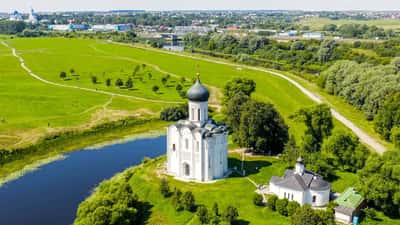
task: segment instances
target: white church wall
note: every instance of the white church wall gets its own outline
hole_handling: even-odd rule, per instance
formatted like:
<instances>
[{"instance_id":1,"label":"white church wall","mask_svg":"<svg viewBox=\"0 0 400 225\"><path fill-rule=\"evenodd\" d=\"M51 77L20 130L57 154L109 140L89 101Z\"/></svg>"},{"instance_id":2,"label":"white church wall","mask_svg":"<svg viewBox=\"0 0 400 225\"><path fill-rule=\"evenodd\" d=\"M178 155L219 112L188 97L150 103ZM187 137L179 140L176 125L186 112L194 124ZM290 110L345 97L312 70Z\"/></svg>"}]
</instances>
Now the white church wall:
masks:
<instances>
[{"instance_id":1,"label":"white church wall","mask_svg":"<svg viewBox=\"0 0 400 225\"><path fill-rule=\"evenodd\" d=\"M329 202L330 190L321 190L319 191L310 189L306 194L306 203L316 207L320 207L324 206ZM313 196L315 196L315 202L313 202Z\"/></svg>"},{"instance_id":2,"label":"white church wall","mask_svg":"<svg viewBox=\"0 0 400 225\"><path fill-rule=\"evenodd\" d=\"M167 169L169 173L178 175L179 173L179 152L180 147L179 138L180 134L176 127L172 125L167 128L167 141L168 163L168 167ZM175 144L175 150L173 149Z\"/></svg>"},{"instance_id":3,"label":"white church wall","mask_svg":"<svg viewBox=\"0 0 400 225\"><path fill-rule=\"evenodd\" d=\"M304 199L304 192L281 187L277 186L273 184L272 183L272 187L270 183L270 192L274 193L280 199L286 198L287 199L290 201L295 201L299 203L300 205L304 205L305 204Z\"/></svg>"},{"instance_id":4,"label":"white church wall","mask_svg":"<svg viewBox=\"0 0 400 225\"><path fill-rule=\"evenodd\" d=\"M189 101L189 120L194 121L201 121L203 122L208 120L208 102L197 102ZM200 119L199 116L199 109L200 111Z\"/></svg>"}]
</instances>

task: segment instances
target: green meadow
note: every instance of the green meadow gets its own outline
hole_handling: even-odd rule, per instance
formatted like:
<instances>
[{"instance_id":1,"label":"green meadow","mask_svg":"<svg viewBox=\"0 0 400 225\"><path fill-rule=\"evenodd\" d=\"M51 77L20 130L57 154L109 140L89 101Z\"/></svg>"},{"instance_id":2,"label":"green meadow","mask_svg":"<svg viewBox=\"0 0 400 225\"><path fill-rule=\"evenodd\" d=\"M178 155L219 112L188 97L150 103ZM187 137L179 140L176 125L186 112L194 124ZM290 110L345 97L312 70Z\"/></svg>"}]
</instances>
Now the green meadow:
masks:
<instances>
[{"instance_id":1,"label":"green meadow","mask_svg":"<svg viewBox=\"0 0 400 225\"><path fill-rule=\"evenodd\" d=\"M313 102L285 80L262 72L226 65L222 65L195 59L92 40L53 38L21 39L17 38L6 40L9 45L17 49L17 53L22 56L27 66L37 75L49 81L65 85L82 87L124 95L113 98L109 95L46 84L34 79L20 67L18 60L11 55L11 50L1 45L1 63L0 72L2 81L1 86L1 107L6 110L0 112L0 118L5 118L6 122L0 125L0 134L11 136L18 140L27 133L31 134L33 130L35 134L66 128L102 121L98 114L105 108L114 114L104 113L110 117L114 115L121 116L141 112L140 116L156 117L161 109L175 102L184 102L175 89L178 83L182 84L185 91L190 85L191 81L198 71L201 75L201 79L212 91L212 103L217 103L221 94L221 89L228 80L237 77L245 77L256 80L257 88L254 98L273 103L284 117L291 128L292 133L300 137L304 128L302 124L289 120L287 117L302 107L312 105ZM119 78L125 82L129 77L133 78L133 88L129 89L116 87L114 82ZM161 78L168 74L170 78L166 84L161 83ZM67 73L67 79L61 79L59 75L63 71ZM131 76L137 66L141 68L135 76ZM109 88L105 82L108 78L112 80L112 84ZM159 86L159 91L155 92L151 89L155 85ZM95 85L90 78L96 76L98 81ZM2 142L7 142L5 138L1 138ZM148 73L152 74L150 79ZM137 97L145 99L134 99ZM160 102L151 102L155 100Z\"/></svg>"}]
</instances>

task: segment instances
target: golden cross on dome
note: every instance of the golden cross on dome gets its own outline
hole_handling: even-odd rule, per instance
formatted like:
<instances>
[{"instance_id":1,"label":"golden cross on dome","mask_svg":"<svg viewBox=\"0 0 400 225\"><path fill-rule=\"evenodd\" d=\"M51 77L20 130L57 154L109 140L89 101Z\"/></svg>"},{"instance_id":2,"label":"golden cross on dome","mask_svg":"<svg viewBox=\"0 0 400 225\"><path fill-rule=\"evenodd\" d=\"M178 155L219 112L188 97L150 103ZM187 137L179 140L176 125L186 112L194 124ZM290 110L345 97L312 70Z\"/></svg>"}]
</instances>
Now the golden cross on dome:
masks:
<instances>
[{"instance_id":1,"label":"golden cross on dome","mask_svg":"<svg viewBox=\"0 0 400 225\"><path fill-rule=\"evenodd\" d=\"M196 71L197 69L196 76L199 81L200 79L200 75L199 66L200 65L196 64Z\"/></svg>"}]
</instances>

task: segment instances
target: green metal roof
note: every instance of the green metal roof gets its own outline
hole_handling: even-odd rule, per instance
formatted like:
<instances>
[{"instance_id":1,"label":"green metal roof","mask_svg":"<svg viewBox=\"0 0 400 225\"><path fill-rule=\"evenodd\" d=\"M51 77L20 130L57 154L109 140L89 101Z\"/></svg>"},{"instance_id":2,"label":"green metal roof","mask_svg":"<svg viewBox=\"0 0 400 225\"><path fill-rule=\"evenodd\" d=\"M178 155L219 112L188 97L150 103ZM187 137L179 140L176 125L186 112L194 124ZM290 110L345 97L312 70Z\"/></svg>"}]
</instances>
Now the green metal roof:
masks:
<instances>
[{"instance_id":1,"label":"green metal roof","mask_svg":"<svg viewBox=\"0 0 400 225\"><path fill-rule=\"evenodd\" d=\"M336 204L354 209L356 209L364 200L364 198L356 191L354 187L348 187L335 201Z\"/></svg>"}]
</instances>

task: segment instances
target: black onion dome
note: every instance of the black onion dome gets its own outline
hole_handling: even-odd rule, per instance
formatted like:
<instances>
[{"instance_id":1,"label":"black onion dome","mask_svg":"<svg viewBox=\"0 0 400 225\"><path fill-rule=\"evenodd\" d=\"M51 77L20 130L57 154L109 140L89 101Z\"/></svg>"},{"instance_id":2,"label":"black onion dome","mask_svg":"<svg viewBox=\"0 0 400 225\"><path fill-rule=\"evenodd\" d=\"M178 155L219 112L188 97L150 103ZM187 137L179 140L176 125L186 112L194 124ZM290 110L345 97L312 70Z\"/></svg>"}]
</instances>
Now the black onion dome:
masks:
<instances>
[{"instance_id":1,"label":"black onion dome","mask_svg":"<svg viewBox=\"0 0 400 225\"><path fill-rule=\"evenodd\" d=\"M187 92L187 96L190 101L195 101L199 102L208 101L210 94L207 88L206 87L202 85L199 79L197 79L195 83Z\"/></svg>"}]
</instances>

